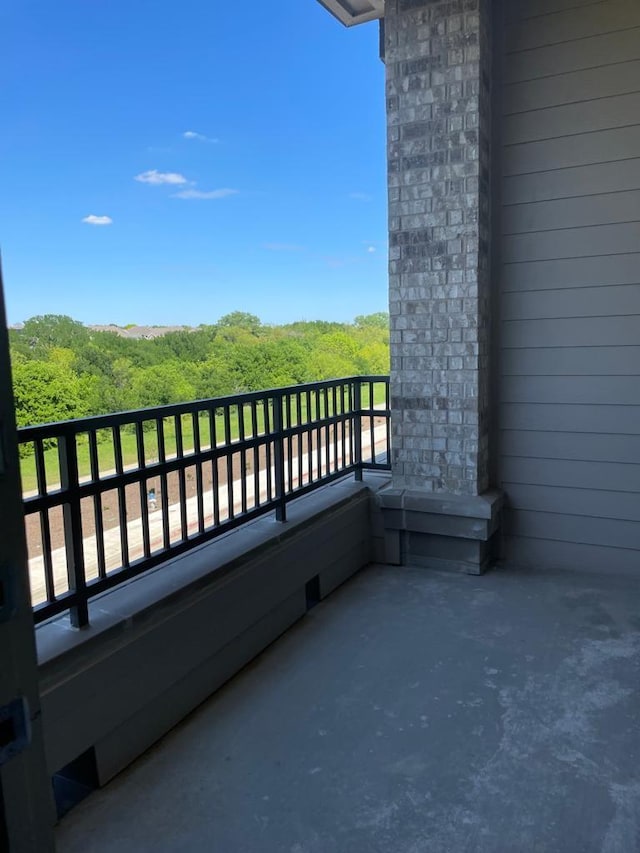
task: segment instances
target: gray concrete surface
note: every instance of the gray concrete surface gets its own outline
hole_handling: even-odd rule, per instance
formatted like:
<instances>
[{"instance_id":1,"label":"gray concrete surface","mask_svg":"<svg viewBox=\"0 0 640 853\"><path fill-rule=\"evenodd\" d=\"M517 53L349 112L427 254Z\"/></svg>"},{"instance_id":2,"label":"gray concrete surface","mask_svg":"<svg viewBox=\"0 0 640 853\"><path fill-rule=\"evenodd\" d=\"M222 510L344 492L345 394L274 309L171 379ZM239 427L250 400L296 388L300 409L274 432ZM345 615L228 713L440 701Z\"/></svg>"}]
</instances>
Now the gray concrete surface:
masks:
<instances>
[{"instance_id":1,"label":"gray concrete surface","mask_svg":"<svg viewBox=\"0 0 640 853\"><path fill-rule=\"evenodd\" d=\"M630 579L499 570L479 578L408 568L374 567L364 570L313 611L141 759L64 819L57 832L59 853L210 851L217 853L447 853L573 852L630 853L640 850L640 728L638 694L640 683L640 616L637 587Z\"/></svg>"}]
</instances>

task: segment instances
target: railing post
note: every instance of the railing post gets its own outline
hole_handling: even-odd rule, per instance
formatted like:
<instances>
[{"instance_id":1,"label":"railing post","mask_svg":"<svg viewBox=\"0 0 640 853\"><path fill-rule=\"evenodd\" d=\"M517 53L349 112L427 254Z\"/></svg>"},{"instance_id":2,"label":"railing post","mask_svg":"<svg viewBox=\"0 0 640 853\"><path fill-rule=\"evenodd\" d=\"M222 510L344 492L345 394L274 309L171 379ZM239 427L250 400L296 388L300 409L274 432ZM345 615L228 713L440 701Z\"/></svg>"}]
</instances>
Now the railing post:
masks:
<instances>
[{"instance_id":1,"label":"railing post","mask_svg":"<svg viewBox=\"0 0 640 853\"><path fill-rule=\"evenodd\" d=\"M362 458L362 417L361 412L362 408L361 391L361 381L356 377L354 384L354 408L355 412L354 423L354 451L355 481L361 481L363 477Z\"/></svg>"},{"instance_id":2,"label":"railing post","mask_svg":"<svg viewBox=\"0 0 640 853\"><path fill-rule=\"evenodd\" d=\"M89 624L84 563L83 535L80 500L78 492L78 468L76 438L73 434L58 437L58 451L60 470L61 488L66 497L63 506L64 537L67 559L67 569L69 590L76 593L77 602L70 610L70 620L73 627L82 628Z\"/></svg>"},{"instance_id":3,"label":"railing post","mask_svg":"<svg viewBox=\"0 0 640 853\"><path fill-rule=\"evenodd\" d=\"M283 419L282 406L283 400L282 395L278 393L273 398L273 415L274 437L275 496L277 503L275 512L277 521L282 522L286 522L285 477L285 461L283 427Z\"/></svg>"}]
</instances>

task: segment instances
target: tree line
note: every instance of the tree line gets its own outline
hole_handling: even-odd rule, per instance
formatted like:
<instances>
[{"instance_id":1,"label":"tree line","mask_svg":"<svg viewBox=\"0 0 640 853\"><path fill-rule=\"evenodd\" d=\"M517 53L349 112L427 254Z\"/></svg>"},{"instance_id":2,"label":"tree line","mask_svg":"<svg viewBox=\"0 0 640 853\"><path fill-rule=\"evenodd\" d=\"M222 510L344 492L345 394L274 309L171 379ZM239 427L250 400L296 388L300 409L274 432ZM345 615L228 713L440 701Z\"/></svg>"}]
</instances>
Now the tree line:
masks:
<instances>
[{"instance_id":1,"label":"tree line","mask_svg":"<svg viewBox=\"0 0 640 853\"><path fill-rule=\"evenodd\" d=\"M27 320L21 329L10 329L10 344L17 423L23 426L167 404L359 374L383 374L389 371L388 316L384 313L357 316L352 323L302 321L284 325L266 325L254 314L238 311L221 317L217 323L183 331L174 331L150 340L122 337L113 332L93 330L65 315L40 315Z\"/></svg>"}]
</instances>

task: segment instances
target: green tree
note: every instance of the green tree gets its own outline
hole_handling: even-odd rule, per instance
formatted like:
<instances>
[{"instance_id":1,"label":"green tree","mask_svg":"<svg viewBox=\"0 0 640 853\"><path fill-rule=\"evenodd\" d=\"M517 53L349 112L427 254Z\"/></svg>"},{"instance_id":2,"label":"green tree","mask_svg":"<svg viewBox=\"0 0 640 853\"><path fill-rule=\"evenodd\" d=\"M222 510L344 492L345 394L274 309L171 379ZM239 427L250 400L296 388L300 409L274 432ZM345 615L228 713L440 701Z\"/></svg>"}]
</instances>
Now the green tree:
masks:
<instances>
[{"instance_id":1,"label":"green tree","mask_svg":"<svg viewBox=\"0 0 640 853\"><path fill-rule=\"evenodd\" d=\"M161 365L156 365L134 371L131 383L131 398L135 407L146 408L193 400L196 396L196 384L193 380L193 369L191 365L187 365L177 362L168 362Z\"/></svg>"},{"instance_id":2,"label":"green tree","mask_svg":"<svg viewBox=\"0 0 640 853\"><path fill-rule=\"evenodd\" d=\"M389 373L390 362L389 346L381 341L373 341L360 348L356 362L356 373L362 375L379 375Z\"/></svg>"},{"instance_id":3,"label":"green tree","mask_svg":"<svg viewBox=\"0 0 640 853\"><path fill-rule=\"evenodd\" d=\"M74 372L64 365L58 363L32 360L13 363L13 381L17 422L19 426L24 426L64 420L86 416L90 411L91 381L81 380Z\"/></svg>"},{"instance_id":4,"label":"green tree","mask_svg":"<svg viewBox=\"0 0 640 853\"><path fill-rule=\"evenodd\" d=\"M192 331L178 331L169 333L154 340L156 355L160 361L171 360L194 362L201 362L207 359L210 346L216 334L216 327L202 327Z\"/></svg>"},{"instance_id":5,"label":"green tree","mask_svg":"<svg viewBox=\"0 0 640 853\"><path fill-rule=\"evenodd\" d=\"M389 316L387 312L378 312L367 315L357 315L354 320L354 325L359 328L371 328L388 330L389 326Z\"/></svg>"},{"instance_id":6,"label":"green tree","mask_svg":"<svg viewBox=\"0 0 640 853\"><path fill-rule=\"evenodd\" d=\"M33 353L43 353L53 347L60 347L75 350L82 344L89 340L89 330L81 323L65 315L48 314L33 317L26 321L19 335Z\"/></svg>"},{"instance_id":7,"label":"green tree","mask_svg":"<svg viewBox=\"0 0 640 853\"><path fill-rule=\"evenodd\" d=\"M218 321L217 326L221 328L232 327L243 328L254 332L261 328L262 325L260 319L255 315L247 312L235 311L221 317Z\"/></svg>"},{"instance_id":8,"label":"green tree","mask_svg":"<svg viewBox=\"0 0 640 853\"><path fill-rule=\"evenodd\" d=\"M384 312L357 316L352 324L323 321L301 321L281 326L263 325L256 315L237 310L222 317L216 325L202 325L194 330L173 332L150 340L127 338L110 331L93 331L65 315L44 315L27 320L22 330L11 330L10 343L21 425L166 404L358 374L387 373L389 360L389 336L388 317Z\"/></svg>"}]
</instances>

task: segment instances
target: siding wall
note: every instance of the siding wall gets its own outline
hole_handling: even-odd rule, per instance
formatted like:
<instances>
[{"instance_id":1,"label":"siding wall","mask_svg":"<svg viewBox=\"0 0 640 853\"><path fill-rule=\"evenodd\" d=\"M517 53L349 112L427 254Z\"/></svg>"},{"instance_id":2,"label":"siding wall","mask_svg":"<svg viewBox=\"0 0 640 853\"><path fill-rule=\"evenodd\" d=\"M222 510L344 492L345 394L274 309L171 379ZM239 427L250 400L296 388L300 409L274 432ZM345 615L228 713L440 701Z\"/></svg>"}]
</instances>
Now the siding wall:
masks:
<instances>
[{"instance_id":1,"label":"siding wall","mask_svg":"<svg viewBox=\"0 0 640 853\"><path fill-rule=\"evenodd\" d=\"M517 563L536 566L640 572L640 2L636 0L510 0L506 13L502 139L502 232L500 282L499 478L508 498L506 557Z\"/></svg>"}]
</instances>

